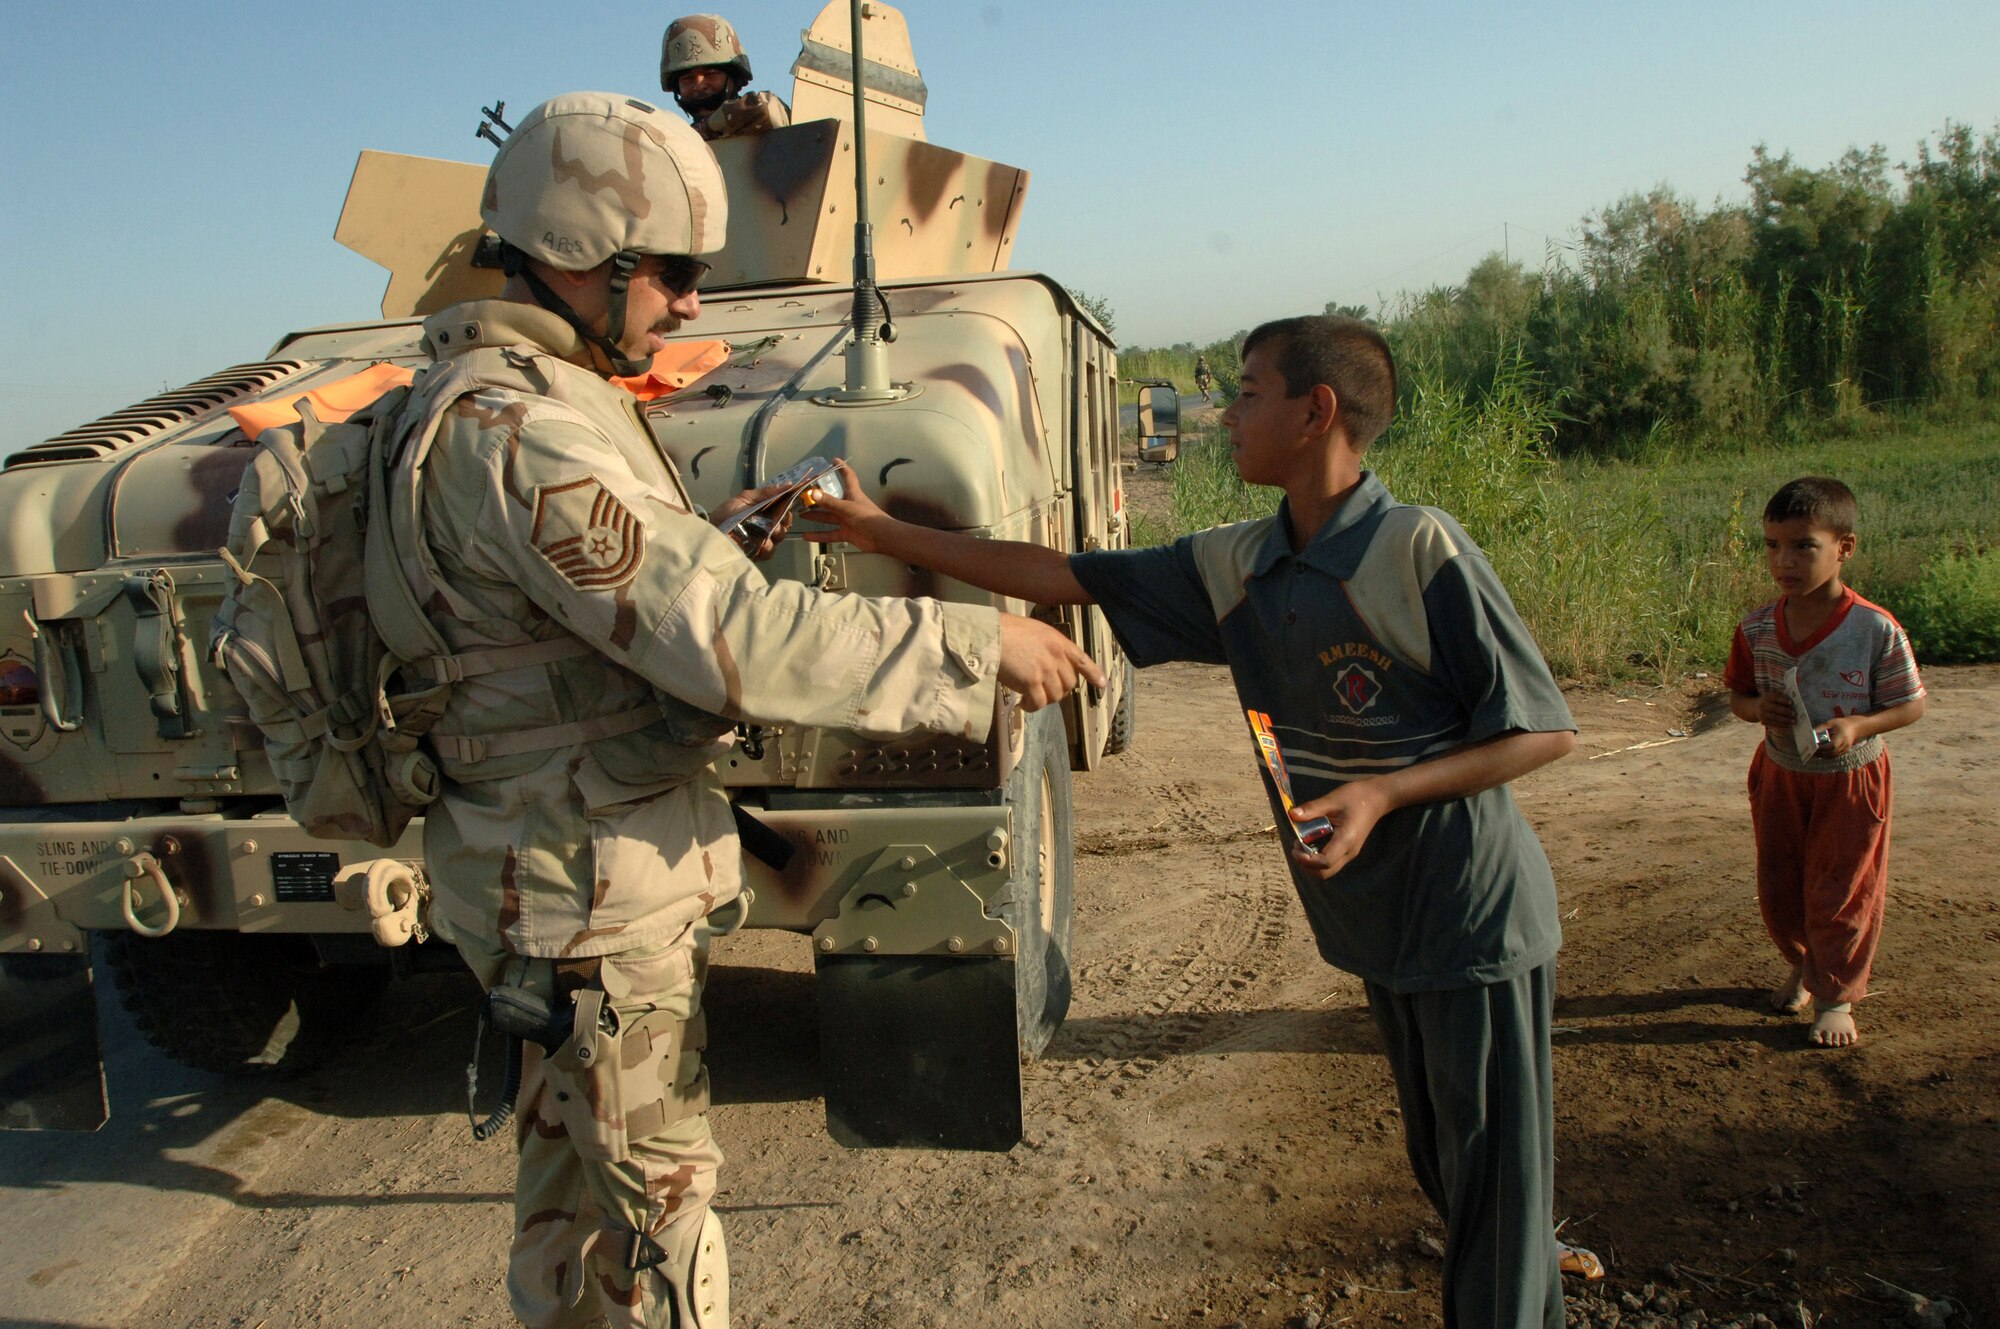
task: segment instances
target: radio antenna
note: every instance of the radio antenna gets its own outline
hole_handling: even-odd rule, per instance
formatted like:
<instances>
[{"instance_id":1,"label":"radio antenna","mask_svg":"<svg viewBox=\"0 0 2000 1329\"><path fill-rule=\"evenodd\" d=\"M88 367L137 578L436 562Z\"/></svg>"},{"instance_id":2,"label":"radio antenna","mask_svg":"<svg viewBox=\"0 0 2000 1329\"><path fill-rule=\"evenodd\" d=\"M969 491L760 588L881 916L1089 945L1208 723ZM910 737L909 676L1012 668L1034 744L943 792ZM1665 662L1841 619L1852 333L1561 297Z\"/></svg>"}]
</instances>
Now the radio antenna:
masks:
<instances>
[{"instance_id":1,"label":"radio antenna","mask_svg":"<svg viewBox=\"0 0 2000 1329\"><path fill-rule=\"evenodd\" d=\"M876 280L869 203L863 40L865 0L850 0L851 24L852 88L854 103L855 183L857 218L854 230L852 340L846 350L845 388L829 397L846 405L895 400L908 394L889 380L887 345L896 335Z\"/></svg>"}]
</instances>

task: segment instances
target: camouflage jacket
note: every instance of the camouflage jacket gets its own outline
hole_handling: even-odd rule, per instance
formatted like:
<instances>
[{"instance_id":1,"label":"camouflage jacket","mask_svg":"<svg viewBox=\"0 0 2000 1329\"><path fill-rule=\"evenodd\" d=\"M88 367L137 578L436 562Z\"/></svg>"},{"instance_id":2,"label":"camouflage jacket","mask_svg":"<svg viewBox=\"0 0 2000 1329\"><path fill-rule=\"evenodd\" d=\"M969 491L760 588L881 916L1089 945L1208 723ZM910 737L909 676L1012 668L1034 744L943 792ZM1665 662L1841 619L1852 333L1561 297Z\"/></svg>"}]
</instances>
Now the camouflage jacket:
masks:
<instances>
[{"instance_id":1,"label":"camouflage jacket","mask_svg":"<svg viewBox=\"0 0 2000 1329\"><path fill-rule=\"evenodd\" d=\"M426 345L440 361L417 379L408 409L439 420L413 503L423 567L406 567L413 586L429 589L433 618L454 654L540 642L588 645L547 661L460 681L431 739L447 780L425 820L425 857L437 891L433 916L445 936L484 935L521 954L549 957L602 955L668 937L740 892L740 862L728 800L710 764L731 746L735 722L810 724L887 737L922 728L983 739L995 710L998 616L983 607L829 594L787 580L773 584L700 514L627 393L585 368L585 346L561 319L531 305L487 299L451 307L425 322ZM508 737L536 730L573 741L518 750Z\"/></svg>"},{"instance_id":2,"label":"camouflage jacket","mask_svg":"<svg viewBox=\"0 0 2000 1329\"><path fill-rule=\"evenodd\" d=\"M761 133L791 125L789 107L773 93L755 91L727 100L715 111L694 123L694 127L703 139L710 141L741 135Z\"/></svg>"}]
</instances>

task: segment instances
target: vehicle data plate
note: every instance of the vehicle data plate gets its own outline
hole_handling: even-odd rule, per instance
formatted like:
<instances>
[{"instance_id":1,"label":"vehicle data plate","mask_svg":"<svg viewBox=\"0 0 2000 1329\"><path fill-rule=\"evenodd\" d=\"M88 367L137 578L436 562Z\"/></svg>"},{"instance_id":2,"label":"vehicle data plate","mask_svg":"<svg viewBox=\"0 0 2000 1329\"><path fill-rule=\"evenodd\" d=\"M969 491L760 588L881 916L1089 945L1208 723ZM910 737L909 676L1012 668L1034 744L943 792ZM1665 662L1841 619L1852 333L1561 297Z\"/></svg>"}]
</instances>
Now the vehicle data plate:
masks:
<instances>
[{"instance_id":1,"label":"vehicle data plate","mask_svg":"<svg viewBox=\"0 0 2000 1329\"><path fill-rule=\"evenodd\" d=\"M275 900L279 903L302 903L331 902L335 900L334 879L341 866L338 853L328 851L292 851L273 853L270 859Z\"/></svg>"}]
</instances>

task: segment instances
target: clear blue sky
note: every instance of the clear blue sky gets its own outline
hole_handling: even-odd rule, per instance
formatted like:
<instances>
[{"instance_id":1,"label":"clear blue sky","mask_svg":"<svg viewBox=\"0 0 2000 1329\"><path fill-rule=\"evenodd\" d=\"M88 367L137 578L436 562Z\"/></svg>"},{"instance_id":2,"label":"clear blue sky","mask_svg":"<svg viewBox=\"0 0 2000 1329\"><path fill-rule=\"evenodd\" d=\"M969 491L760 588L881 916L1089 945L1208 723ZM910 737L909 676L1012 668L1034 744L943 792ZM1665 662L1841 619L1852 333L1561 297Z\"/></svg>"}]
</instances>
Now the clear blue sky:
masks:
<instances>
[{"instance_id":1,"label":"clear blue sky","mask_svg":"<svg viewBox=\"0 0 2000 1329\"><path fill-rule=\"evenodd\" d=\"M1238 3L910 0L903 4L930 93L930 138L1033 171L1016 261L1111 301L1123 343L1212 339L1264 319L1456 280L1508 236L1514 256L1535 263L1592 209L1663 181L1702 202L1742 197L1742 170L1757 142L1821 166L1852 145L1882 142L1899 162L1951 117L1988 130L2000 117L2000 5L1984 0L1888 5L1829 0L1501 6L1242 0ZM264 353L286 329L374 316L386 277L330 239L356 153L362 146L484 163L491 151L472 136L480 105L501 97L515 114L557 92L589 88L656 94L660 28L678 10L592 4L234 3L69 5L8 3L0 77L12 109L0 161L0 447L8 451L160 390ZM818 1L725 5L745 37L761 85L789 93L789 67Z\"/></svg>"}]
</instances>

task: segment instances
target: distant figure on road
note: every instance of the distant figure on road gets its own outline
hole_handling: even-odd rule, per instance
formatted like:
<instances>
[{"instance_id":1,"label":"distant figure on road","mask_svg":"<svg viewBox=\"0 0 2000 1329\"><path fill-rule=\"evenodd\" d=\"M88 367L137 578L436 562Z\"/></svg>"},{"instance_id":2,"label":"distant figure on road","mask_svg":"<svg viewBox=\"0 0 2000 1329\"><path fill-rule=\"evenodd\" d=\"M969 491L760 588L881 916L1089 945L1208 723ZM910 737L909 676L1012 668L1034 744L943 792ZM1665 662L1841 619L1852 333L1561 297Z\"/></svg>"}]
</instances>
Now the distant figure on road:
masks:
<instances>
[{"instance_id":1,"label":"distant figure on road","mask_svg":"<svg viewBox=\"0 0 2000 1329\"><path fill-rule=\"evenodd\" d=\"M1198 356L1195 371L1195 383L1205 402L1211 400L1211 388L1213 381L1213 374L1204 356Z\"/></svg>"},{"instance_id":2,"label":"distant figure on road","mask_svg":"<svg viewBox=\"0 0 2000 1329\"><path fill-rule=\"evenodd\" d=\"M1801 477L1778 490L1764 510L1764 542L1769 569L1783 594L1745 616L1737 629L1725 675L1735 716L1765 725L1765 740L1753 755L1749 784L1756 848L1758 900L1767 931L1792 969L1771 997L1774 1008L1794 1015L1811 1002L1816 1016L1808 1038L1813 1045L1842 1048L1859 1041L1851 1004L1866 995L1883 916L1892 800L1891 762L1881 735L1916 721L1924 713L1926 694L1907 635L1892 616L1843 585L1842 568L1855 549L1856 501L1850 489L1835 478ZM1799 716L1789 695L1794 691L1812 714Z\"/></svg>"},{"instance_id":3,"label":"distant figure on road","mask_svg":"<svg viewBox=\"0 0 2000 1329\"><path fill-rule=\"evenodd\" d=\"M704 140L714 140L784 127L791 123L789 107L772 92L744 93L751 76L751 64L731 23L717 15L696 14L674 20L666 30L663 41L661 81Z\"/></svg>"},{"instance_id":4,"label":"distant figure on road","mask_svg":"<svg viewBox=\"0 0 2000 1329\"><path fill-rule=\"evenodd\" d=\"M1135 663L1227 663L1245 707L1268 715L1303 802L1287 815L1272 794L1279 824L1329 818L1332 833L1312 848L1286 830L1292 876L1324 959L1361 977L1396 1080L1412 1170L1445 1221L1444 1323L1464 1329L1564 1329L1563 1262L1592 1277L1596 1258L1562 1248L1553 1234L1554 1111L1550 1036L1559 924L1553 871L1506 783L1570 752L1576 727L1557 684L1484 553L1446 512L1396 502L1362 462L1393 416L1397 390L1391 350L1374 326L1351 317L1311 316L1263 324L1245 340L1239 393L1222 414L1241 480L1285 491L1276 515L1198 532L1169 545L1074 554L920 527L891 519L854 485L813 512L839 529L806 538L836 539L1036 604L1098 604Z\"/></svg>"}]
</instances>

